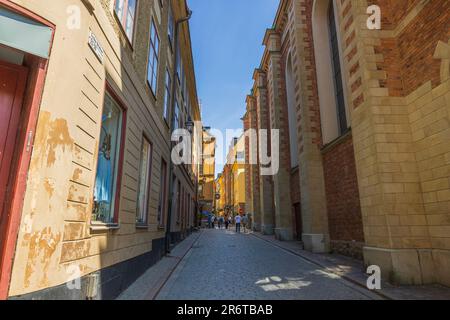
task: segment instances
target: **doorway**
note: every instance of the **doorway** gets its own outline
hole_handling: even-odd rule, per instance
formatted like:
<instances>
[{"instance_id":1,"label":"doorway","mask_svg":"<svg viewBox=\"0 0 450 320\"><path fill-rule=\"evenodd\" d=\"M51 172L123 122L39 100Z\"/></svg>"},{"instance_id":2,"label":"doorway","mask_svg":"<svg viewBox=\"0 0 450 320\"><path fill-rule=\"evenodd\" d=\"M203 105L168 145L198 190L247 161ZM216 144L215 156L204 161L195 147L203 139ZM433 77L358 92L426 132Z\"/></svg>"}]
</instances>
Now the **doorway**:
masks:
<instances>
[{"instance_id":1,"label":"doorway","mask_svg":"<svg viewBox=\"0 0 450 320\"><path fill-rule=\"evenodd\" d=\"M301 204L299 203L295 203L293 206L295 218L296 230L296 239L300 241L302 240L302 223L301 208Z\"/></svg>"},{"instance_id":2,"label":"doorway","mask_svg":"<svg viewBox=\"0 0 450 320\"><path fill-rule=\"evenodd\" d=\"M9 63L0 60L0 226L7 217L7 203L12 191L12 182L15 181L15 176L13 162L16 140L18 133L22 107L23 103L26 83L27 81L28 69L22 66ZM0 242L3 247L4 234L0 233Z\"/></svg>"}]
</instances>

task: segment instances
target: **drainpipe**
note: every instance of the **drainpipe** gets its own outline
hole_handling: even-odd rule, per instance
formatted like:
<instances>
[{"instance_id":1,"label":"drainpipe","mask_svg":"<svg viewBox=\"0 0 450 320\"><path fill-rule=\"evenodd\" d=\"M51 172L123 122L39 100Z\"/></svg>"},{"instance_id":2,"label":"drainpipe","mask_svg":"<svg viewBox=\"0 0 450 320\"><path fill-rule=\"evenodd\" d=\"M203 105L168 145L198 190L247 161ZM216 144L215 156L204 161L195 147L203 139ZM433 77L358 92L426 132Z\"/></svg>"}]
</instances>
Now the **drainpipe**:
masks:
<instances>
[{"instance_id":1,"label":"drainpipe","mask_svg":"<svg viewBox=\"0 0 450 320\"><path fill-rule=\"evenodd\" d=\"M173 53L174 55L172 80L171 95L170 118L170 134L172 134L174 127L174 115L175 109L177 81L178 57L178 40L179 28L182 23L188 21L192 15L192 11L187 7L187 3L185 2L187 10L187 16L176 21L175 25L174 38L174 49ZM169 174L169 194L168 213L165 240L166 254L170 254L171 235L172 213L172 205L174 196L173 191L173 182L174 164L170 159ZM172 146L172 141L170 141L170 145Z\"/></svg>"}]
</instances>

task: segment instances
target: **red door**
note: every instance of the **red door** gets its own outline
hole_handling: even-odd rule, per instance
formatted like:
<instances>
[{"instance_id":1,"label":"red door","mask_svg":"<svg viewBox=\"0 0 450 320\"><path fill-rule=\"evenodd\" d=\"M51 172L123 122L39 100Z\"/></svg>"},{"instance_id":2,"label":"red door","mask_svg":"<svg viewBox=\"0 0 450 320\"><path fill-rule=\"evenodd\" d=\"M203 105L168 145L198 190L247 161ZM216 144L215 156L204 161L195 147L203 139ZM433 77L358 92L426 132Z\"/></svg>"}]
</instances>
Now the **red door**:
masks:
<instances>
[{"instance_id":1,"label":"red door","mask_svg":"<svg viewBox=\"0 0 450 320\"><path fill-rule=\"evenodd\" d=\"M6 205L11 195L9 194L11 182L14 180L14 176L11 172L13 168L12 164L14 156L16 137L18 134L18 130L27 75L27 69L21 66L11 64L0 61L0 225L2 225L7 217L7 210ZM0 234L0 240L3 240L3 234ZM2 241L0 241L0 250L2 246Z\"/></svg>"}]
</instances>

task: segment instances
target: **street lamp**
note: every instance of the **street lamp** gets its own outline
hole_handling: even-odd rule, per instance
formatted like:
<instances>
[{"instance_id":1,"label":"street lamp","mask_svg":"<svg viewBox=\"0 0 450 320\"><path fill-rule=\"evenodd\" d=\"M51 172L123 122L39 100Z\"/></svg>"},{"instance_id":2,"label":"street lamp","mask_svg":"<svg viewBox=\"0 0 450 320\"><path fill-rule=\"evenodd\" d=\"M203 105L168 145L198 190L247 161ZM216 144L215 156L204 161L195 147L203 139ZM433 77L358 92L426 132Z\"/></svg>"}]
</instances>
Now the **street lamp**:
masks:
<instances>
[{"instance_id":1,"label":"street lamp","mask_svg":"<svg viewBox=\"0 0 450 320\"><path fill-rule=\"evenodd\" d=\"M189 116L186 122L185 121L185 126L188 131L192 134L194 129L194 125L195 125L191 118L190 114Z\"/></svg>"}]
</instances>

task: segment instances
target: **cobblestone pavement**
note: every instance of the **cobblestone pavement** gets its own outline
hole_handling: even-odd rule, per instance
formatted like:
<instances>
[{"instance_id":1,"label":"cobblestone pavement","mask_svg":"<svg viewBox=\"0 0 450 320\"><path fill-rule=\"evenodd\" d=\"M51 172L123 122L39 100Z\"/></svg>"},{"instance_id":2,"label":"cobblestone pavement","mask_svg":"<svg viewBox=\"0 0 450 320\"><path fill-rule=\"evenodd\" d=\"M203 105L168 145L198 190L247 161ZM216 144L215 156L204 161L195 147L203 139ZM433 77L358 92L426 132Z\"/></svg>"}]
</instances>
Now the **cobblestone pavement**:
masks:
<instances>
[{"instance_id":1,"label":"cobblestone pavement","mask_svg":"<svg viewBox=\"0 0 450 320\"><path fill-rule=\"evenodd\" d=\"M203 230L201 235L161 290L156 299L191 300L199 299L212 300L251 300L266 299L271 300L284 299L288 300L319 299L379 299L379 296L374 294L323 269L295 255L258 238L247 234L237 234L232 231L219 230Z\"/></svg>"}]
</instances>

